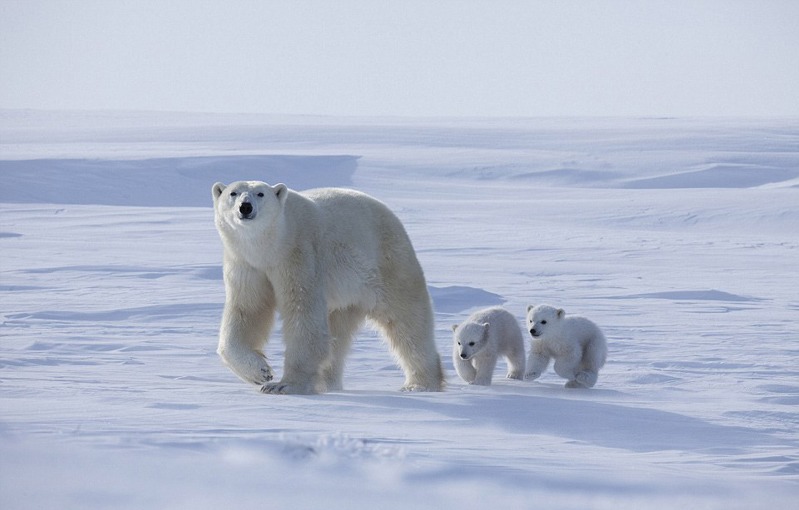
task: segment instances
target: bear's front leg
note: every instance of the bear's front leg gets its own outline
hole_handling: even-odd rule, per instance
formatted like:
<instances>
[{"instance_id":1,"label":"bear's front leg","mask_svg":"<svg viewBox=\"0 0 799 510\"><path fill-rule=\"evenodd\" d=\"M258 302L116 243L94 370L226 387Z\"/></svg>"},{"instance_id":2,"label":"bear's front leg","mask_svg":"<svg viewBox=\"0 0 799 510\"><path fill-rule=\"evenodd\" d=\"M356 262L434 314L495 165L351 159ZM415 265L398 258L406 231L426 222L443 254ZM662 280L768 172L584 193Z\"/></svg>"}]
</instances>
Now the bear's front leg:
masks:
<instances>
[{"instance_id":1,"label":"bear's front leg","mask_svg":"<svg viewBox=\"0 0 799 510\"><path fill-rule=\"evenodd\" d=\"M314 394L323 392L327 389L322 378L323 367L329 362L331 343L328 333L323 328L312 333L309 329L307 332L288 331L284 322L284 335L286 347L285 353L284 374L280 381L264 383L260 392L267 394Z\"/></svg>"},{"instance_id":2,"label":"bear's front leg","mask_svg":"<svg viewBox=\"0 0 799 510\"><path fill-rule=\"evenodd\" d=\"M225 364L240 378L246 382L258 385L263 385L273 379L273 373L262 350L272 323L274 312L270 310L261 310L256 314L251 315L251 320L241 320L245 313L234 304L226 303L221 326L217 352Z\"/></svg>"},{"instance_id":3,"label":"bear's front leg","mask_svg":"<svg viewBox=\"0 0 799 510\"><path fill-rule=\"evenodd\" d=\"M217 352L227 366L243 381L261 386L273 379L272 369L267 362L263 351L274 321L276 304L272 284L264 274L225 252L224 273L226 296L224 310L220 328Z\"/></svg>"},{"instance_id":4,"label":"bear's front leg","mask_svg":"<svg viewBox=\"0 0 799 510\"><path fill-rule=\"evenodd\" d=\"M261 391L268 394L311 394L323 392L326 388L322 379L323 370L331 361L331 342L328 326L327 307L320 285L299 285L299 282L294 282L297 286L295 291L284 293L289 297L281 307L285 348L284 370L282 380L275 382L268 382L262 386Z\"/></svg>"}]
</instances>

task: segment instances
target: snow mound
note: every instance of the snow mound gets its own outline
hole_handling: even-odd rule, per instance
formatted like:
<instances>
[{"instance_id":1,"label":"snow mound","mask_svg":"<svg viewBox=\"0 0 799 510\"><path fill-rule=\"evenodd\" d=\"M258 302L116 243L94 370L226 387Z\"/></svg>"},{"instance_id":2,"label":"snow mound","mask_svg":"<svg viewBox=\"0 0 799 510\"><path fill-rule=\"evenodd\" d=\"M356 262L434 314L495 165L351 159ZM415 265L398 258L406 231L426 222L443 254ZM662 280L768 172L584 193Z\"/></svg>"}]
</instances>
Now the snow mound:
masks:
<instances>
[{"instance_id":1,"label":"snow mound","mask_svg":"<svg viewBox=\"0 0 799 510\"><path fill-rule=\"evenodd\" d=\"M358 157L345 155L317 156L262 155L250 156L163 158L135 160L48 159L13 161L0 161L0 173L3 177L3 185L0 189L0 202L13 203L33 203L184 207L202 207L211 205L210 190L214 182L221 181L227 183L238 180L262 180L270 183L287 182L296 190L328 186L351 186L353 174L357 167Z\"/></svg>"},{"instance_id":2,"label":"snow mound","mask_svg":"<svg viewBox=\"0 0 799 510\"><path fill-rule=\"evenodd\" d=\"M438 287L429 286L428 288L432 298L436 312L453 314L465 311L471 308L487 306L500 305L506 301L500 296L482 289L465 286L456 286Z\"/></svg>"},{"instance_id":3,"label":"snow mound","mask_svg":"<svg viewBox=\"0 0 799 510\"><path fill-rule=\"evenodd\" d=\"M691 188L748 188L782 183L799 178L799 168L783 168L764 165L730 164L708 164L699 169L681 172L675 174L634 180L626 183L622 187L633 189L668 189Z\"/></svg>"}]
</instances>

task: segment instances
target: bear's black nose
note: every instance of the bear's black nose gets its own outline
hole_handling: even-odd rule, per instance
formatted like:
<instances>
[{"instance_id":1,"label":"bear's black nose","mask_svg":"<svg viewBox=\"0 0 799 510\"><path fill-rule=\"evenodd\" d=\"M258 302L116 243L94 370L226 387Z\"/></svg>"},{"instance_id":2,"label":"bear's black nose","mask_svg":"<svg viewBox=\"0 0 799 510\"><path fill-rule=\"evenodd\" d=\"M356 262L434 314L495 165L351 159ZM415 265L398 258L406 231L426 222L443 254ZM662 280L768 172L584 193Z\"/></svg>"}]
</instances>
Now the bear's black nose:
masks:
<instances>
[{"instance_id":1,"label":"bear's black nose","mask_svg":"<svg viewBox=\"0 0 799 510\"><path fill-rule=\"evenodd\" d=\"M529 330L529 331L532 336L538 336L538 333L535 328L533 328Z\"/></svg>"},{"instance_id":2,"label":"bear's black nose","mask_svg":"<svg viewBox=\"0 0 799 510\"><path fill-rule=\"evenodd\" d=\"M247 202L243 202L240 206L240 213L245 217L250 215L253 211L253 207L251 203Z\"/></svg>"}]
</instances>

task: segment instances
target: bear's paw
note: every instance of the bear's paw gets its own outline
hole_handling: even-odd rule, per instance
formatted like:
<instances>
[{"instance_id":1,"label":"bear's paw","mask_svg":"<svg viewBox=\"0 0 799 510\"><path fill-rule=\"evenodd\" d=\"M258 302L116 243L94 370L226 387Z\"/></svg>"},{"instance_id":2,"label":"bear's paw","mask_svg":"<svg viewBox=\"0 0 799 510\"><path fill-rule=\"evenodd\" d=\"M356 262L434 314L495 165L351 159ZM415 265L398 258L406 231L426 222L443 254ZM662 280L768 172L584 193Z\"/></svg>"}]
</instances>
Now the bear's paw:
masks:
<instances>
[{"instance_id":1,"label":"bear's paw","mask_svg":"<svg viewBox=\"0 0 799 510\"><path fill-rule=\"evenodd\" d=\"M305 395L319 393L312 385L290 383L279 381L277 382L269 382L262 385L260 392L266 394L292 394Z\"/></svg>"},{"instance_id":2,"label":"bear's paw","mask_svg":"<svg viewBox=\"0 0 799 510\"><path fill-rule=\"evenodd\" d=\"M261 374L261 378L255 381L255 384L263 384L273 380L274 377L270 366L262 367L260 370Z\"/></svg>"},{"instance_id":3,"label":"bear's paw","mask_svg":"<svg viewBox=\"0 0 799 510\"><path fill-rule=\"evenodd\" d=\"M407 392L435 392L442 391L442 388L440 386L436 387L430 387L420 384L409 384L402 387L400 391Z\"/></svg>"},{"instance_id":4,"label":"bear's paw","mask_svg":"<svg viewBox=\"0 0 799 510\"><path fill-rule=\"evenodd\" d=\"M533 380L537 379L541 376L541 372L534 371L525 373L524 378L526 380Z\"/></svg>"}]
</instances>

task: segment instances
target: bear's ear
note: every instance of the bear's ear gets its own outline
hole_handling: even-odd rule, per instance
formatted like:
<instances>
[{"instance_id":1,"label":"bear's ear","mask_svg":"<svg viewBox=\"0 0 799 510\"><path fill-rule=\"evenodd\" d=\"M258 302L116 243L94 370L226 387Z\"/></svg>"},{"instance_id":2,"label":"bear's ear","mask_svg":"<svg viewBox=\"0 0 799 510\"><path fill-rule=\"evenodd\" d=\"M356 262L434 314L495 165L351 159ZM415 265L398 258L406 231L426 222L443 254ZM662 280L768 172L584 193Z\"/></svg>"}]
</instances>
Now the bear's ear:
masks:
<instances>
[{"instance_id":1,"label":"bear's ear","mask_svg":"<svg viewBox=\"0 0 799 510\"><path fill-rule=\"evenodd\" d=\"M562 308L557 310L557 316L560 320L561 317L562 319L565 314L564 308L563 310Z\"/></svg>"},{"instance_id":2,"label":"bear's ear","mask_svg":"<svg viewBox=\"0 0 799 510\"><path fill-rule=\"evenodd\" d=\"M281 204L282 205L284 204L288 195L288 189L286 185L282 183L274 185L273 190L276 196Z\"/></svg>"},{"instance_id":3,"label":"bear's ear","mask_svg":"<svg viewBox=\"0 0 799 510\"><path fill-rule=\"evenodd\" d=\"M226 187L226 185L220 182L216 182L212 187L212 198L215 200L219 198Z\"/></svg>"},{"instance_id":4,"label":"bear's ear","mask_svg":"<svg viewBox=\"0 0 799 510\"><path fill-rule=\"evenodd\" d=\"M534 307L534 305L528 305L527 310L527 312L530 312Z\"/></svg>"},{"instance_id":5,"label":"bear's ear","mask_svg":"<svg viewBox=\"0 0 799 510\"><path fill-rule=\"evenodd\" d=\"M457 330L458 326L458 324L453 324L452 326L452 330L453 332Z\"/></svg>"},{"instance_id":6,"label":"bear's ear","mask_svg":"<svg viewBox=\"0 0 799 510\"><path fill-rule=\"evenodd\" d=\"M486 332L489 330L489 323L487 322L483 323L481 325L485 333Z\"/></svg>"}]
</instances>

